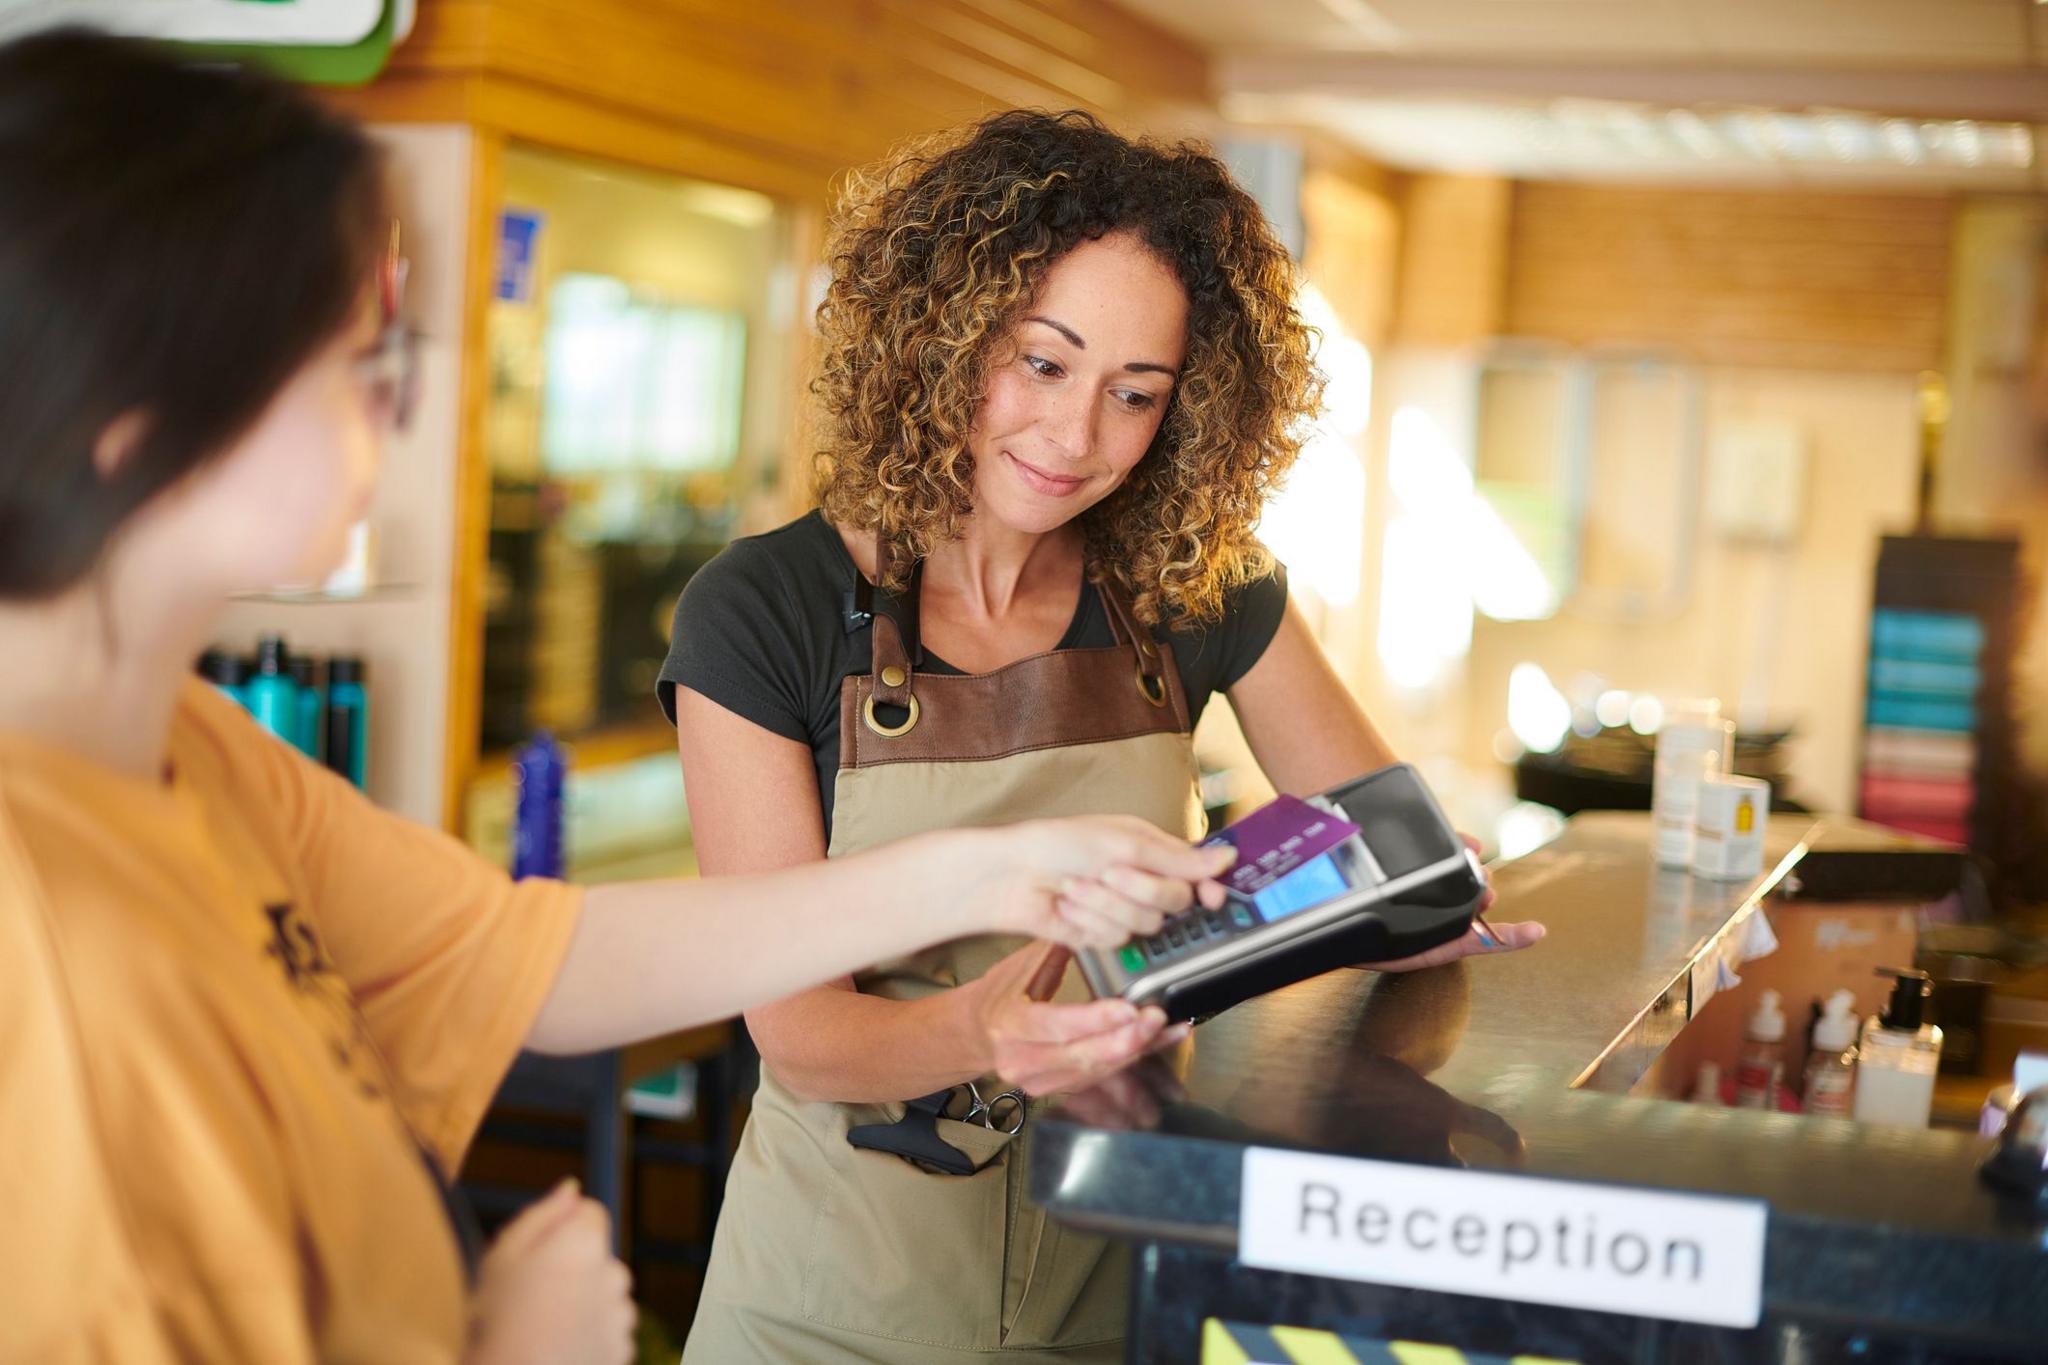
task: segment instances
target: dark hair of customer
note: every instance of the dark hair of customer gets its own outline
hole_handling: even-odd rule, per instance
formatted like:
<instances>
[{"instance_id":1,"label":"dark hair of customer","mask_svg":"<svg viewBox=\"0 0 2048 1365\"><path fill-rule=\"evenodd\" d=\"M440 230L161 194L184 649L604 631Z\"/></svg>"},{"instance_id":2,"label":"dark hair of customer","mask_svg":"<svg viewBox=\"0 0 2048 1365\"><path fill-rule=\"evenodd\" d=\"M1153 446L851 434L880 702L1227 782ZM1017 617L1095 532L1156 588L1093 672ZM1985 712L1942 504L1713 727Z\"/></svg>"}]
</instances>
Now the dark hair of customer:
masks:
<instances>
[{"instance_id":1,"label":"dark hair of customer","mask_svg":"<svg viewBox=\"0 0 2048 1365\"><path fill-rule=\"evenodd\" d=\"M365 135L290 85L251 71L194 65L150 44L67 28L0 45L0 599L56 596L88 576L126 517L241 436L300 367L346 328L369 285L390 224L379 153ZM137 444L105 474L94 457L104 432L124 417L137 423Z\"/></svg>"}]
</instances>

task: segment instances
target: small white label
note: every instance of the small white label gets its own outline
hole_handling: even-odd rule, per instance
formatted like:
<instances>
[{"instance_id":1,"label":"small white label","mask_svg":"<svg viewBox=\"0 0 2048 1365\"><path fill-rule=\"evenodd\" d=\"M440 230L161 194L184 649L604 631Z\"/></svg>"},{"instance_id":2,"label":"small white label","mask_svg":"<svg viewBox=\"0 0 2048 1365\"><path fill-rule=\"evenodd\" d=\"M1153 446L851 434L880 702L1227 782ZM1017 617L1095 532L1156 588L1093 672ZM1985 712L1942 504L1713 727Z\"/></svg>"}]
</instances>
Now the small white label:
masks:
<instances>
[{"instance_id":1,"label":"small white label","mask_svg":"<svg viewBox=\"0 0 2048 1365\"><path fill-rule=\"evenodd\" d=\"M1767 1207L1760 1201L1628 1189L1582 1183L1254 1148L1244 1157L1239 1260L1249 1266L1406 1287L1735 1327L1752 1328L1760 1320Z\"/></svg>"}]
</instances>

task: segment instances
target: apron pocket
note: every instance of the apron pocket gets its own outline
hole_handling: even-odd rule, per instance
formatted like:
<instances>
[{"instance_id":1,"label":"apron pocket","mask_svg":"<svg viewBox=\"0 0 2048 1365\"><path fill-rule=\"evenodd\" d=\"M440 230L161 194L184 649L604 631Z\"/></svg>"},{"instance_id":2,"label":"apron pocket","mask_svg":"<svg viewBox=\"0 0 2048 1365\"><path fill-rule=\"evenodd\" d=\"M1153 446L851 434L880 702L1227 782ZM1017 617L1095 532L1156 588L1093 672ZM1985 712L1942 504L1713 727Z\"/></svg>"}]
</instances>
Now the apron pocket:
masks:
<instances>
[{"instance_id":1,"label":"apron pocket","mask_svg":"<svg viewBox=\"0 0 2048 1365\"><path fill-rule=\"evenodd\" d=\"M837 1170L817 1213L805 1262L801 1311L806 1319L829 1327L953 1349L986 1351L999 1345L1008 1210L1006 1156L1012 1135L943 1117L935 1122L939 1135L976 1164L973 1175L934 1174L899 1156L841 1145Z\"/></svg>"}]
</instances>

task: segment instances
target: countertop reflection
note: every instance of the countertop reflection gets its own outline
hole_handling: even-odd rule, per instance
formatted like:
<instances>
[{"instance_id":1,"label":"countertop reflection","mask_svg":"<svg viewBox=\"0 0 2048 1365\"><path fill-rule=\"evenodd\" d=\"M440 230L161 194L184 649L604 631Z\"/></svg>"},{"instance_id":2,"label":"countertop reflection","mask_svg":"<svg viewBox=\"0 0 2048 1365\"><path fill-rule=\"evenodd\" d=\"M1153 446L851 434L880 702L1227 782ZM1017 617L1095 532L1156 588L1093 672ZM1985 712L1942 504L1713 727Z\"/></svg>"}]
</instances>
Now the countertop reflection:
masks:
<instances>
[{"instance_id":1,"label":"countertop reflection","mask_svg":"<svg viewBox=\"0 0 2048 1365\"><path fill-rule=\"evenodd\" d=\"M1122 1235L1234 1248L1242 1150L1256 1144L1423 1164L1467 1166L1762 1199L1771 1205L1772 1298L1840 1299L1845 1265L1859 1268L1853 1298L1879 1297L1887 1312L1942 1314L1991 1298L2048 1332L2048 1225L2003 1203L1975 1178L1985 1142L1967 1133L1907 1130L1626 1097L1623 1092L1697 1006L1719 956L1735 947L1768 895L1797 887L1803 869L1845 894L1857 876L1884 883L1890 854L1912 858L1927 847L1853 821L1773 817L1765 874L1744 883L1714 883L1654 868L1646 816L1606 814L1576 818L1554 844L1495 870L1499 902L1489 919L1544 921L1550 936L1532 949L1399 976L1346 968L1242 1005L1202 1024L1175 1053L1148 1059L1041 1117L1033 1155L1033 1195L1066 1222Z\"/></svg>"}]
</instances>

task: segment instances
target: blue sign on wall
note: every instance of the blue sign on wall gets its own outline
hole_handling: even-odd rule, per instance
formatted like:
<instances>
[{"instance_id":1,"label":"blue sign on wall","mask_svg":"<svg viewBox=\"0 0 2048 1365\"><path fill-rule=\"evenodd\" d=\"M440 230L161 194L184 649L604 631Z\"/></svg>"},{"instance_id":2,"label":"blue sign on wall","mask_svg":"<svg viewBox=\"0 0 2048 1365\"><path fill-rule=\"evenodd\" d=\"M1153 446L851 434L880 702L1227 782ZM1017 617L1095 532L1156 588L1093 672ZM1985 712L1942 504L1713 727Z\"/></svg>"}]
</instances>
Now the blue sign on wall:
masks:
<instances>
[{"instance_id":1,"label":"blue sign on wall","mask_svg":"<svg viewBox=\"0 0 2048 1365\"><path fill-rule=\"evenodd\" d=\"M495 272L494 297L499 300L518 303L531 303L538 236L545 216L535 210L507 209L500 213Z\"/></svg>"}]
</instances>

